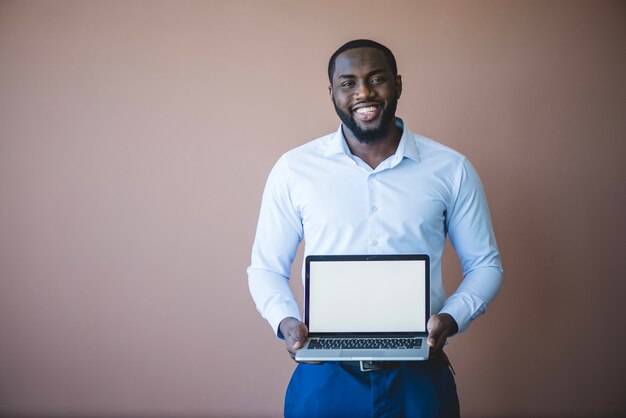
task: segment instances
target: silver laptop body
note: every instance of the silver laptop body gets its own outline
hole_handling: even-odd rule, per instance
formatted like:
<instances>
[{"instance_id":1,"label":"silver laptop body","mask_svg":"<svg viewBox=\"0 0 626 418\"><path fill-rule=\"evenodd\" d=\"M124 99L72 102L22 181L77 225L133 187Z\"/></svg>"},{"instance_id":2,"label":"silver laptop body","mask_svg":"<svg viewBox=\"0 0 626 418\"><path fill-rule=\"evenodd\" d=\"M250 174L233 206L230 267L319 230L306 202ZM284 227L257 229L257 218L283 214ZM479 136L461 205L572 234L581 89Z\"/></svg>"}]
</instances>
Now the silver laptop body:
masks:
<instances>
[{"instance_id":1,"label":"silver laptop body","mask_svg":"<svg viewBox=\"0 0 626 418\"><path fill-rule=\"evenodd\" d=\"M426 342L427 334L427 322L430 315L430 262L428 254L402 254L398 255L334 255L330 256L312 255L305 257L305 323L309 330L309 336L302 349L298 350L295 360L302 361L411 361L428 359L429 348Z\"/></svg>"}]
</instances>

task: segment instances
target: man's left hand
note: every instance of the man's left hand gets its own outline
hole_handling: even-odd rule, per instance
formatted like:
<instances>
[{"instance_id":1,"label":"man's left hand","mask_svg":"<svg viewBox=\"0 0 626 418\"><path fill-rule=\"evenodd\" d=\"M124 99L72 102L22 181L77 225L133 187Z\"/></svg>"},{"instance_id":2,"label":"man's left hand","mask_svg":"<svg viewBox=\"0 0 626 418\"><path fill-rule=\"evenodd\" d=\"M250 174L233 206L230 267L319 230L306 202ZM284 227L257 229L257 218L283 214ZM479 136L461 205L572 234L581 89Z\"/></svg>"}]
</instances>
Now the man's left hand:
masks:
<instances>
[{"instance_id":1,"label":"man's left hand","mask_svg":"<svg viewBox=\"0 0 626 418\"><path fill-rule=\"evenodd\" d=\"M452 316L446 313L441 314L435 314L430 317L427 325L428 335L427 343L430 347L431 351L438 351L442 349L448 337L454 335L458 330L458 325Z\"/></svg>"}]
</instances>

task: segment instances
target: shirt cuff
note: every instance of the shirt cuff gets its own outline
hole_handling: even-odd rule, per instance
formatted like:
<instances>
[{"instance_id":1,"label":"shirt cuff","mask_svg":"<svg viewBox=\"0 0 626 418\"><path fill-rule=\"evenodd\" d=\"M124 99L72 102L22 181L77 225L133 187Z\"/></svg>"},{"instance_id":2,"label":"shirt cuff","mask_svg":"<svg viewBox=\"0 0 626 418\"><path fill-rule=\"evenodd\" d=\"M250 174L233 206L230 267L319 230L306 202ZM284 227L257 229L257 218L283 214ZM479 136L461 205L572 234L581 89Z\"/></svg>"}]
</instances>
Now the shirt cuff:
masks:
<instances>
[{"instance_id":1,"label":"shirt cuff","mask_svg":"<svg viewBox=\"0 0 626 418\"><path fill-rule=\"evenodd\" d=\"M292 317L296 319L301 321L301 317L297 303L294 301L287 301L283 303L278 305L277 305L270 310L266 315L266 319L274 331L275 335L280 339L285 339L281 332L280 334L279 326L282 320L288 317Z\"/></svg>"},{"instance_id":2,"label":"shirt cuff","mask_svg":"<svg viewBox=\"0 0 626 418\"><path fill-rule=\"evenodd\" d=\"M467 298L470 300L464 300L463 296L458 294L453 294L446 302L440 313L446 313L452 316L452 317L456 322L458 326L458 333L461 333L467 330L472 320L486 311L486 304L482 303L478 303L470 298Z\"/></svg>"}]
</instances>

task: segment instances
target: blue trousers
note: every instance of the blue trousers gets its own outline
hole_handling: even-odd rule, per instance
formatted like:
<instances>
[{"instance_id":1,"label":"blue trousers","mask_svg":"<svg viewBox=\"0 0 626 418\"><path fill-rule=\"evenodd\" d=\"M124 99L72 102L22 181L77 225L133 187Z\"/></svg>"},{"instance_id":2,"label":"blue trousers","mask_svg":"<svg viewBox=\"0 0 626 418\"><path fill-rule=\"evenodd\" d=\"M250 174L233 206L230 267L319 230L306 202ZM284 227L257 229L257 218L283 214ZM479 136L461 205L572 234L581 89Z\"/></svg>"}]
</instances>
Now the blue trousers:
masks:
<instances>
[{"instance_id":1,"label":"blue trousers","mask_svg":"<svg viewBox=\"0 0 626 418\"><path fill-rule=\"evenodd\" d=\"M284 410L284 417L313 417L317 418L346 417L377 417L458 418L460 414L455 382L447 361L442 359L432 359L427 361L402 362L400 367L374 371L362 372L359 367L350 366L339 362L327 362L318 365L310 364L299 364L293 374L286 392Z\"/></svg>"}]
</instances>

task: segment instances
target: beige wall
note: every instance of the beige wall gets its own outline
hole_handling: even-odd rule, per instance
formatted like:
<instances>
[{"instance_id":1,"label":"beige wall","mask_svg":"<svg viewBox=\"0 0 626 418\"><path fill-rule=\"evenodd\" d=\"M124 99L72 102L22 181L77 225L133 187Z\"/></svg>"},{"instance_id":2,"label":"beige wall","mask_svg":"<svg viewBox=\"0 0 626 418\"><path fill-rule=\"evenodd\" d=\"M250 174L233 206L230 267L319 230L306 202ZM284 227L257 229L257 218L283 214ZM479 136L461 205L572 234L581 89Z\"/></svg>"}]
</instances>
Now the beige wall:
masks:
<instances>
[{"instance_id":1,"label":"beige wall","mask_svg":"<svg viewBox=\"0 0 626 418\"><path fill-rule=\"evenodd\" d=\"M280 153L337 128L338 122L327 95L326 63L334 49L351 38L369 37L387 44L396 54L405 86L398 112L414 131L436 138L468 155L482 175L506 269L504 290L485 316L449 346L465 417L614 416L625 414L624 259L625 239L626 3L599 1L494 1L422 2L246 1L230 2L0 1L0 6L0 414L131 416L280 416L284 390L294 365L252 305L245 276L265 177ZM443 267L451 290L459 280L459 264L450 252Z\"/></svg>"}]
</instances>

